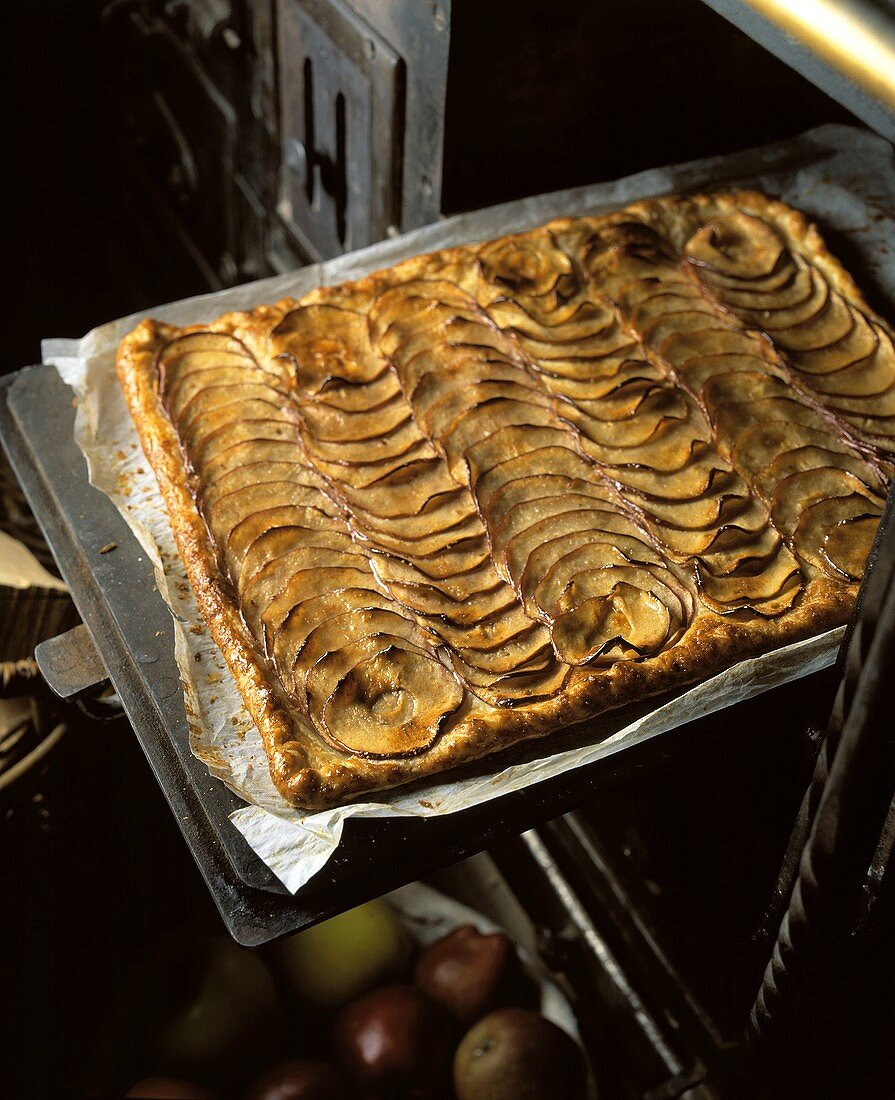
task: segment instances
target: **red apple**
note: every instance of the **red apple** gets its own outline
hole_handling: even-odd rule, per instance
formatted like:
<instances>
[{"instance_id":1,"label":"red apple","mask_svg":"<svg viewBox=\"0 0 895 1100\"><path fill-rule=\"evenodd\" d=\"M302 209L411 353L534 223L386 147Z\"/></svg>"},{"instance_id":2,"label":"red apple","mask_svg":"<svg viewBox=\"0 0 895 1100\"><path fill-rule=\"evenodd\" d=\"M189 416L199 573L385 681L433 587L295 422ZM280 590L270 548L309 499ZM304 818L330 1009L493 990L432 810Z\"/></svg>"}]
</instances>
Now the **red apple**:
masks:
<instances>
[{"instance_id":1,"label":"red apple","mask_svg":"<svg viewBox=\"0 0 895 1100\"><path fill-rule=\"evenodd\" d=\"M297 1059L283 1062L275 1066L257 1080L250 1090L246 1100L349 1100L349 1091L343 1078L331 1064Z\"/></svg>"},{"instance_id":2,"label":"red apple","mask_svg":"<svg viewBox=\"0 0 895 1100\"><path fill-rule=\"evenodd\" d=\"M472 924L457 928L427 948L418 959L413 981L427 995L442 1005L461 1022L467 1025L489 1012L504 1006L534 1007L537 1003L537 990L524 971L512 940L505 933L481 934Z\"/></svg>"},{"instance_id":3,"label":"red apple","mask_svg":"<svg viewBox=\"0 0 895 1100\"><path fill-rule=\"evenodd\" d=\"M213 1095L201 1086L191 1082L175 1078L164 1077L145 1078L134 1085L126 1094L126 1098L142 1098L142 1100L214 1100Z\"/></svg>"},{"instance_id":4,"label":"red apple","mask_svg":"<svg viewBox=\"0 0 895 1100\"><path fill-rule=\"evenodd\" d=\"M455 1038L455 1024L444 1010L411 985L391 985L383 987L352 1003L342 1010L334 1024L333 1039L337 1059L364 1093L393 1099L439 1097L446 1088Z\"/></svg>"}]
</instances>

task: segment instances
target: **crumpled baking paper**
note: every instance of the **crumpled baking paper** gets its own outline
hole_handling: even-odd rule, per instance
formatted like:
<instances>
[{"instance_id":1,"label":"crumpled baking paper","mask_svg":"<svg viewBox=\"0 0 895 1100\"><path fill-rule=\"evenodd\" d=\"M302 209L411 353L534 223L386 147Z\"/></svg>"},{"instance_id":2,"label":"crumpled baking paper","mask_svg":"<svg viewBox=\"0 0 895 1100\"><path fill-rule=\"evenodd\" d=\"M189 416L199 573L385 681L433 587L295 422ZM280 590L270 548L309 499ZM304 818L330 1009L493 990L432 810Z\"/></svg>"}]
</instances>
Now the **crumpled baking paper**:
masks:
<instances>
[{"instance_id":1,"label":"crumpled baking paper","mask_svg":"<svg viewBox=\"0 0 895 1100\"><path fill-rule=\"evenodd\" d=\"M79 341L45 341L44 354L78 395L76 439L87 458L92 483L109 495L154 563L158 587L175 617L176 656L184 684L192 750L215 775L250 803L230 817L255 852L293 893L325 866L339 844L348 817L427 816L457 812L588 763L832 663L842 634L840 629L741 664L651 709L649 703L604 716L592 730L590 743L510 766L495 774L433 782L425 788L379 794L371 801L307 815L288 806L271 783L263 747L221 656L201 620L176 550L153 475L143 455L114 374L114 353L119 341L145 315L137 314L94 329ZM151 316L178 325L211 321L219 315L363 275L420 252L533 227L555 216L603 212L635 200L675 192L746 185L780 196L835 231L834 247L847 242L849 265L861 258L860 279L895 300L895 267L888 246L895 234L895 177L892 146L865 131L829 125L777 146L643 173L621 180L524 200L446 220L321 265L151 310ZM536 751L551 752L549 738Z\"/></svg>"}]
</instances>

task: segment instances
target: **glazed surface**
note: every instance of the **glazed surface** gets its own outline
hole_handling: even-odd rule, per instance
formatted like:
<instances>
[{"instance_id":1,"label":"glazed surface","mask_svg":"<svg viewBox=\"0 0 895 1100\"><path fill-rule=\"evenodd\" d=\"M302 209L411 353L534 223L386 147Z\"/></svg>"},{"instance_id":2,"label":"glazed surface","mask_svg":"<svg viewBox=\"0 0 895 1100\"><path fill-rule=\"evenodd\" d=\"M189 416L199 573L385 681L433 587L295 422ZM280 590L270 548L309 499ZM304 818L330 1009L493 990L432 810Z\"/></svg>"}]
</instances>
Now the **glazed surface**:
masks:
<instances>
[{"instance_id":1,"label":"glazed surface","mask_svg":"<svg viewBox=\"0 0 895 1100\"><path fill-rule=\"evenodd\" d=\"M275 782L290 802L311 808L418 779L710 672L845 621L883 508L895 445L895 356L892 335L799 212L752 192L648 201L602 217L564 219L527 233L416 258L361 280L184 330L146 321L120 345L119 375L202 611L264 738Z\"/></svg>"}]
</instances>

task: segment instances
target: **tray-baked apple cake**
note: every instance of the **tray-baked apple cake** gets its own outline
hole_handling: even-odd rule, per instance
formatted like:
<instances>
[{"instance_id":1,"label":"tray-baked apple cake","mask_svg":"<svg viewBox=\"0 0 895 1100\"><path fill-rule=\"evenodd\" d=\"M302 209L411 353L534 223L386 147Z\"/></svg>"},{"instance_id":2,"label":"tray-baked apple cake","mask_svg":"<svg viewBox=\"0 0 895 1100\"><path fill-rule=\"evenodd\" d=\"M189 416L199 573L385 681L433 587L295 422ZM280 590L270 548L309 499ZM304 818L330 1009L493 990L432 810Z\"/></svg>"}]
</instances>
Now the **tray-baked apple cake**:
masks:
<instances>
[{"instance_id":1,"label":"tray-baked apple cake","mask_svg":"<svg viewBox=\"0 0 895 1100\"><path fill-rule=\"evenodd\" d=\"M854 599L886 495L895 440L895 353L892 334L801 213L755 192L649 200L608 215L558 220L536 230L415 258L356 281L183 329L146 320L121 343L117 368L137 429L156 476L197 602L263 737L275 783L291 803L312 809L427 776L709 673L845 621Z\"/></svg>"}]
</instances>

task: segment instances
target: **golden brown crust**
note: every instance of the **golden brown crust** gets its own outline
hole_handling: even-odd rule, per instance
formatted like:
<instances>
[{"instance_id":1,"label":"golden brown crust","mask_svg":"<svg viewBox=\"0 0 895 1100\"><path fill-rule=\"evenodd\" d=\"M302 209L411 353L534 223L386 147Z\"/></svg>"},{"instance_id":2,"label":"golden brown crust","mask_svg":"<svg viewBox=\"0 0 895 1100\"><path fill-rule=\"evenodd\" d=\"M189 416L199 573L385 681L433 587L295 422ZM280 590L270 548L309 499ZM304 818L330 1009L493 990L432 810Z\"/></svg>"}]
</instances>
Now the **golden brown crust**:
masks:
<instances>
[{"instance_id":1,"label":"golden brown crust","mask_svg":"<svg viewBox=\"0 0 895 1100\"><path fill-rule=\"evenodd\" d=\"M184 459L184 443L159 397L159 357L171 343L191 334L214 333L238 338L258 362L271 355L270 333L298 310L328 303L366 313L390 290L421 280L451 280L487 314L489 291L476 271L484 246L465 246L411 259L346 286L314 291L299 302L290 299L246 313L229 314L213 324L178 329L146 320L120 344L117 372L147 457L156 475L180 553L200 610L229 667L264 742L274 782L289 802L314 810L366 793L427 777L634 700L703 678L741 660L840 624L847 616L858 588L854 580L825 574L802 562L803 583L794 605L772 617L715 614L698 602L681 638L642 660L617 660L599 668L573 668L560 692L526 706L494 707L471 695L427 748L415 755L376 757L341 751L325 737L287 691L248 625L231 581L222 573L220 553L196 504L197 476ZM840 295L877 323L852 280L827 251L817 231L796 210L752 192L644 202L603 218L559 220L514 240L525 242L543 233L582 241L631 219L652 226L681 253L690 237L712 219L744 211L769 223L790 248L819 270ZM510 335L504 355L535 377L539 368L521 337ZM689 576L690 558L674 555L658 534L655 538L675 575ZM640 350L655 371L670 370L661 351L643 344ZM606 504L625 517L638 509L622 484L620 500ZM652 538L649 515L636 514ZM779 355L769 370L789 369ZM702 398L689 394L693 416ZM712 445L723 450L729 444L713 436ZM586 461L600 464L588 451Z\"/></svg>"}]
</instances>

